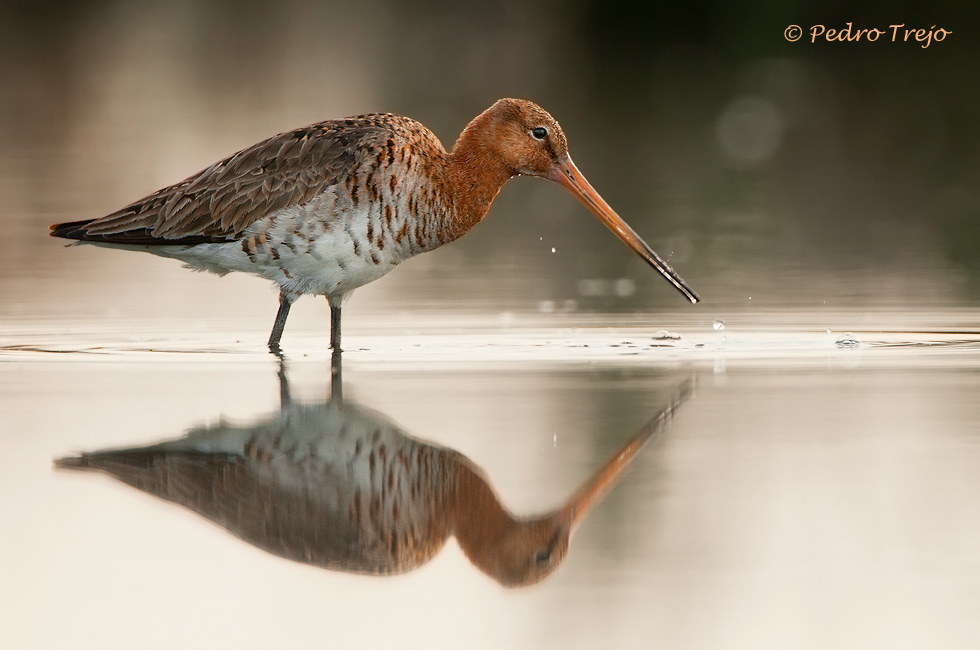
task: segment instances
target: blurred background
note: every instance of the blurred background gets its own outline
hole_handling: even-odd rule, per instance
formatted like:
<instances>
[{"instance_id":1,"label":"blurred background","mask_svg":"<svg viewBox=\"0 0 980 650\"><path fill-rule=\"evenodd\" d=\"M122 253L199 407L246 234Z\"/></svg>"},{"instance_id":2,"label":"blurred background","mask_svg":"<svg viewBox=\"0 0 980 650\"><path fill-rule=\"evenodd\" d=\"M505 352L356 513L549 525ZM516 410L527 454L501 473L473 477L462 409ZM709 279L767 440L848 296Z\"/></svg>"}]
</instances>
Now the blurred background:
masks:
<instances>
[{"instance_id":1,"label":"blurred background","mask_svg":"<svg viewBox=\"0 0 980 650\"><path fill-rule=\"evenodd\" d=\"M267 330L276 304L276 289L254 278L194 276L169 259L84 247L69 250L46 234L48 224L104 215L271 134L316 121L375 110L408 114L430 127L449 149L465 123L501 96L524 97L540 103L562 123L577 164L609 203L702 294L705 304L691 307L559 187L536 179L516 179L505 187L484 223L457 243L410 261L379 282L357 291L344 315L353 326L377 322L376 314L466 313L497 318L500 314L670 312L678 321L773 314L867 313L946 313L970 308L980 296L980 84L976 82L980 17L971 3L894 3L873 10L839 2L801 3L500 2L341 2L181 0L166 3L97 1L0 3L0 218L8 245L0 259L0 315L4 320L192 317L206 325L228 319ZM811 25L843 30L848 24L887 31L877 42L809 42ZM891 25L952 31L941 43L891 42ZM326 303L307 299L293 312L291 327L325 327ZM798 42L787 42L783 31L794 23L806 32Z\"/></svg>"}]
</instances>

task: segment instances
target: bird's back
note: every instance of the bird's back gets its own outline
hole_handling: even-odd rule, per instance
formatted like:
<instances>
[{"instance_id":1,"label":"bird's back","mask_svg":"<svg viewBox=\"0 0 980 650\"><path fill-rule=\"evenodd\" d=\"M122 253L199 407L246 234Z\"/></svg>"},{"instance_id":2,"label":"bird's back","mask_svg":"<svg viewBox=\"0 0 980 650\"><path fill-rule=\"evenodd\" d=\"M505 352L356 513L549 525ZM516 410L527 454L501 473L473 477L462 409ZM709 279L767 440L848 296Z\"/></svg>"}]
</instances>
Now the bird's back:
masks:
<instances>
[{"instance_id":1,"label":"bird's back","mask_svg":"<svg viewBox=\"0 0 980 650\"><path fill-rule=\"evenodd\" d=\"M401 261L445 243L453 205L443 185L448 154L431 131L411 118L379 113L322 122L274 136L218 162L196 174L102 218L53 225L51 235L112 247L140 250L183 261L189 268L223 274L234 271L259 275L277 283L285 294L293 297L304 294L339 297L390 272Z\"/></svg>"},{"instance_id":2,"label":"bird's back","mask_svg":"<svg viewBox=\"0 0 980 650\"><path fill-rule=\"evenodd\" d=\"M330 187L354 188L357 172L365 162L395 161L403 158L409 148L415 156L420 152L445 153L437 138L424 126L410 118L384 113L377 113L321 122L279 134L240 151L175 184L171 185L102 218L55 224L51 229L52 236L102 243L145 246L222 242L237 239L254 223L288 207L304 205Z\"/></svg>"}]
</instances>

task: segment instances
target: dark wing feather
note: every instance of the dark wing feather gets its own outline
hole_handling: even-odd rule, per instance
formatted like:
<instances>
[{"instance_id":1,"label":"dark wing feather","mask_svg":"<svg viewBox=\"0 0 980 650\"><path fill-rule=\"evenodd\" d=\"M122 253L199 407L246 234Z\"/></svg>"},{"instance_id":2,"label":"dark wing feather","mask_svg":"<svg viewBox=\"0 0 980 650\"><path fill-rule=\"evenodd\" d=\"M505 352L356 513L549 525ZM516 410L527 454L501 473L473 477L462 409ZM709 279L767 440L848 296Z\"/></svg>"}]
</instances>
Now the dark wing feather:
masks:
<instances>
[{"instance_id":1,"label":"dark wing feather","mask_svg":"<svg viewBox=\"0 0 980 650\"><path fill-rule=\"evenodd\" d=\"M307 202L328 187L344 181L371 152L391 137L391 129L379 115L343 120L326 121L277 135L241 151L174 185L170 186L103 218L52 225L52 236L99 242L146 245L190 244L233 240L254 222L277 210Z\"/></svg>"}]
</instances>

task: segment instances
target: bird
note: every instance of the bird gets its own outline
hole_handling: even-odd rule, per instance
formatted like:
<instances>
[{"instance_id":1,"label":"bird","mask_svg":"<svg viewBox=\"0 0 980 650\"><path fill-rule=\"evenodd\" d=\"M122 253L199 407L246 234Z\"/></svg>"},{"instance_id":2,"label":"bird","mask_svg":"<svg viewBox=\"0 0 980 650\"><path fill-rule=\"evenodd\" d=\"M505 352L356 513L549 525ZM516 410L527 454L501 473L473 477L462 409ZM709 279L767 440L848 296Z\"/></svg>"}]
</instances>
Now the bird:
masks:
<instances>
[{"instance_id":1,"label":"bird","mask_svg":"<svg viewBox=\"0 0 980 650\"><path fill-rule=\"evenodd\" d=\"M218 273L243 272L267 278L278 285L280 305L267 345L277 353L291 304L305 294L326 296L331 312L330 348L341 349L341 308L353 290L386 275L400 262L458 239L482 220L502 186L513 176L537 176L556 182L577 197L610 230L694 304L700 297L598 194L571 160L564 131L550 114L530 100L503 98L469 122L449 152L429 129L413 119L389 113L373 113L320 122L275 135L215 163L193 175L103 217L50 225L51 236L107 247L147 252L182 261L188 269Z\"/></svg>"},{"instance_id":2,"label":"bird","mask_svg":"<svg viewBox=\"0 0 980 650\"><path fill-rule=\"evenodd\" d=\"M411 436L384 415L341 397L335 386L331 400L309 404L293 403L281 370L283 404L279 411L246 424L217 423L192 429L186 436L150 446L88 452L55 460L58 469L99 471L142 491L184 507L216 523L244 541L276 556L334 571L379 576L407 573L429 562L453 536L468 559L478 569L506 588L533 585L553 573L567 556L571 534L590 509L616 484L625 469L649 441L666 431L677 409L692 394L690 381L682 383L665 407L574 492L560 507L546 513L527 516L513 514L499 500L484 470L458 451Z\"/></svg>"}]
</instances>

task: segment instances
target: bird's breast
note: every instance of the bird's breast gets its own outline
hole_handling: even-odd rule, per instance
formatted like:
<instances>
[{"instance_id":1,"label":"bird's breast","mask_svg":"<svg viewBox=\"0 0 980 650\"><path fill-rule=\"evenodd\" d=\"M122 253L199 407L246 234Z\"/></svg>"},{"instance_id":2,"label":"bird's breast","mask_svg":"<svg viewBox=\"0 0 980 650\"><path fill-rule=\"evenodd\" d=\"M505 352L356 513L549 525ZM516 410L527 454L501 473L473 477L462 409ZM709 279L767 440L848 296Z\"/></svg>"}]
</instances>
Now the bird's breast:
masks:
<instances>
[{"instance_id":1,"label":"bird's breast","mask_svg":"<svg viewBox=\"0 0 980 650\"><path fill-rule=\"evenodd\" d=\"M438 246L446 239L442 226L446 209L439 200L438 192L428 184L406 180L389 169L360 170L350 183L333 186L305 205L285 210L255 224L242 241L242 248L250 263L263 269L262 274L280 283L286 290L299 294L307 293L331 295L343 294L382 277L404 260Z\"/></svg>"}]
</instances>

